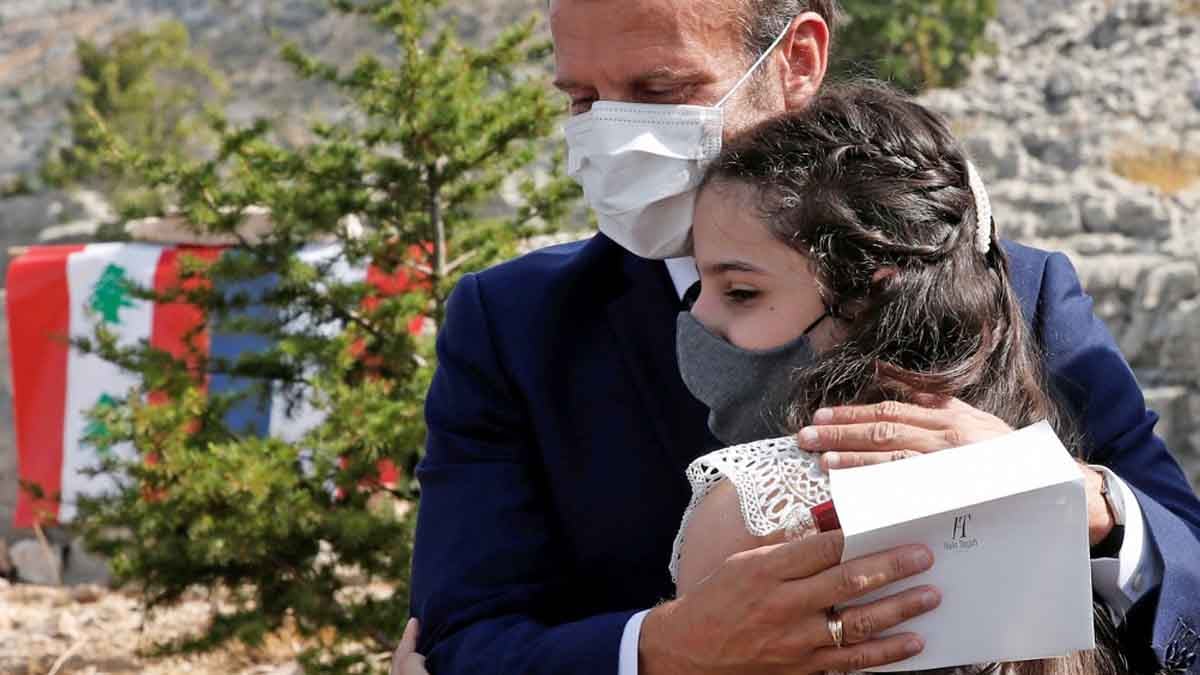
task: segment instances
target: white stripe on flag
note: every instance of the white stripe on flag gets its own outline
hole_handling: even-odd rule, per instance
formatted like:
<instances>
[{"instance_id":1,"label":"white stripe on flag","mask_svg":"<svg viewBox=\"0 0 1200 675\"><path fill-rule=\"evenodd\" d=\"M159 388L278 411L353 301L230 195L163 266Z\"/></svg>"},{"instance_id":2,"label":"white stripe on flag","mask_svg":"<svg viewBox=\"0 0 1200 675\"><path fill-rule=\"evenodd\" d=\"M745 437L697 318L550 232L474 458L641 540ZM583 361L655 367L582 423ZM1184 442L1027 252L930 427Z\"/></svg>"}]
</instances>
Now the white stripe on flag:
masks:
<instances>
[{"instance_id":1,"label":"white stripe on flag","mask_svg":"<svg viewBox=\"0 0 1200 675\"><path fill-rule=\"evenodd\" d=\"M272 402L269 424L269 435L290 442L297 442L308 432L323 421L324 413L311 405L311 394L306 394L292 409L289 416L286 399L276 384ZM327 275L341 284L346 284L365 281L366 275L366 265L356 268L347 264L345 258L336 259L340 254L340 245L333 243L307 245L297 253L298 258L304 262L315 265L335 260ZM292 331L306 330L311 324L311 318L302 315L287 326ZM330 322L318 327L321 335L332 336L341 330L340 322Z\"/></svg>"},{"instance_id":2,"label":"white stripe on flag","mask_svg":"<svg viewBox=\"0 0 1200 675\"><path fill-rule=\"evenodd\" d=\"M90 337L98 321L104 321L117 336L120 344L131 345L151 337L153 304L129 297L124 288L125 282L144 287L152 287L162 247L142 244L90 244L83 250L69 255L67 267L70 304L70 333L72 337ZM103 449L83 439L88 436L103 437L104 430L87 419L86 412L104 400L122 398L139 381L137 377L93 355L85 355L72 348L68 357L66 402L64 428L61 521L71 520L75 512L75 499L80 495L97 495L113 487L111 479L105 476L89 477L79 473L80 469L95 466L104 451L128 458L136 456L133 448L126 443Z\"/></svg>"}]
</instances>

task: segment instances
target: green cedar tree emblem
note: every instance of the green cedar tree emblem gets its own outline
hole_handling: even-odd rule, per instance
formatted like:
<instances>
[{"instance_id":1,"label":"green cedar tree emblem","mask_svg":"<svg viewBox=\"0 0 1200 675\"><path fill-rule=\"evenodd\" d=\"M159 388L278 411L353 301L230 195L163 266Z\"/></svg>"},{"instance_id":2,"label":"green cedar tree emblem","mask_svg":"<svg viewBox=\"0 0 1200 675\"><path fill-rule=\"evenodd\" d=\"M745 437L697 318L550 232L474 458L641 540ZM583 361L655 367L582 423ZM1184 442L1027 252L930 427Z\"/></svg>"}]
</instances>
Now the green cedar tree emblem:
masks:
<instances>
[{"instance_id":1,"label":"green cedar tree emblem","mask_svg":"<svg viewBox=\"0 0 1200 675\"><path fill-rule=\"evenodd\" d=\"M103 421L92 419L84 430L84 441L95 447L101 455L107 454L111 448L112 444L111 431ZM107 394L102 394L97 401L94 408L106 410L114 407L118 404L115 399Z\"/></svg>"},{"instance_id":2,"label":"green cedar tree emblem","mask_svg":"<svg viewBox=\"0 0 1200 675\"><path fill-rule=\"evenodd\" d=\"M99 313L107 324L120 324L119 311L123 308L132 307L134 303L129 297L129 290L124 268L114 264L109 264L105 269L93 288L90 298L90 308Z\"/></svg>"}]
</instances>

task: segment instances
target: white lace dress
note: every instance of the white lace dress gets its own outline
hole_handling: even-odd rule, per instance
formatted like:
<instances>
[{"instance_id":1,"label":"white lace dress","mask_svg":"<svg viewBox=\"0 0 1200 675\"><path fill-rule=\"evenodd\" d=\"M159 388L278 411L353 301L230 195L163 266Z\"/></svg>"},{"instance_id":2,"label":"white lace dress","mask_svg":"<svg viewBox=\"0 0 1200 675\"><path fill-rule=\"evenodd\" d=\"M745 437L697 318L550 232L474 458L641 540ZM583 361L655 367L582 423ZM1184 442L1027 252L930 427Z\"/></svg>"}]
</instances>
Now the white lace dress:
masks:
<instances>
[{"instance_id":1,"label":"white lace dress","mask_svg":"<svg viewBox=\"0 0 1200 675\"><path fill-rule=\"evenodd\" d=\"M694 460L685 471L692 488L692 497L684 513L673 547L670 569L672 580L677 581L679 559L686 529L692 515L700 502L722 479L728 479L736 490L744 523L750 533L756 536L767 536L783 531L789 539L799 538L818 531L809 509L830 499L828 474L820 467L818 455L800 449L792 436L762 440L717 450ZM830 671L827 675L843 675ZM864 675L856 672L845 675Z\"/></svg>"},{"instance_id":2,"label":"white lace dress","mask_svg":"<svg viewBox=\"0 0 1200 675\"><path fill-rule=\"evenodd\" d=\"M809 509L830 499L828 475L820 466L817 455L800 449L792 436L762 440L717 450L694 460L687 469L686 474L692 488L691 500L684 513L674 544L669 566L673 582L677 578L679 559L685 531L694 511L704 497L723 479L727 479L735 488L744 522L749 532L756 536L768 536L783 530L789 538L797 538L817 530Z\"/></svg>"}]
</instances>

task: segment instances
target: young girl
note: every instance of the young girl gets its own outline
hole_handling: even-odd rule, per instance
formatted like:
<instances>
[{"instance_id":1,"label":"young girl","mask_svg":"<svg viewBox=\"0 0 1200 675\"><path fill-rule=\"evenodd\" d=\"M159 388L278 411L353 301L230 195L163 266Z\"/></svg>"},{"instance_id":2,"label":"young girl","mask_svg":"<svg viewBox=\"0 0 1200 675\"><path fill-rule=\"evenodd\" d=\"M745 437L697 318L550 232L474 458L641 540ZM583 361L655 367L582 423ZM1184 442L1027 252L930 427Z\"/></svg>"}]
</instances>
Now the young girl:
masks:
<instances>
[{"instance_id":1,"label":"young girl","mask_svg":"<svg viewBox=\"0 0 1200 675\"><path fill-rule=\"evenodd\" d=\"M994 235L986 193L960 145L939 117L905 97L876 85L831 87L800 112L765 123L729 146L709 169L698 198L692 236L702 290L690 313L679 316L678 346L681 372L692 393L710 407L710 428L731 447L699 458L687 471L695 492L677 539L672 568L681 595L697 585L733 554L782 540L812 526L805 507L825 499L825 474L813 456L798 449L793 436L823 407L935 396L951 405L963 401L1015 429L1047 418L1070 447L1071 428L1046 388L1039 357L1010 284L1007 259ZM1121 658L1107 647L1065 658L954 669L941 672L1100 674L1124 672ZM1098 608L1098 640L1111 643L1113 632L1105 610Z\"/></svg>"}]
</instances>

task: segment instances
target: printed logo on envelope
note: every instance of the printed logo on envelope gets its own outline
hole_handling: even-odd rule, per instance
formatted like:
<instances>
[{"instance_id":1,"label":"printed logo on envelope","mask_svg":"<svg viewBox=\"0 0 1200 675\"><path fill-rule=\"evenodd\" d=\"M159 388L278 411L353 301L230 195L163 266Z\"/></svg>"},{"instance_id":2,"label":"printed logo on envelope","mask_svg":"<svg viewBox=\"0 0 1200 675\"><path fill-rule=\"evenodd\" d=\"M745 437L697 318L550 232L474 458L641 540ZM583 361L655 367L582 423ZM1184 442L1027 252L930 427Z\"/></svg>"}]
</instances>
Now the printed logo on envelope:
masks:
<instances>
[{"instance_id":1,"label":"printed logo on envelope","mask_svg":"<svg viewBox=\"0 0 1200 675\"><path fill-rule=\"evenodd\" d=\"M972 518L972 514L968 512L964 514L954 516L953 521L953 533L951 538L943 542L943 549L947 551L954 551L963 552L978 548L980 541L975 537L971 537L968 533L968 526Z\"/></svg>"}]
</instances>

